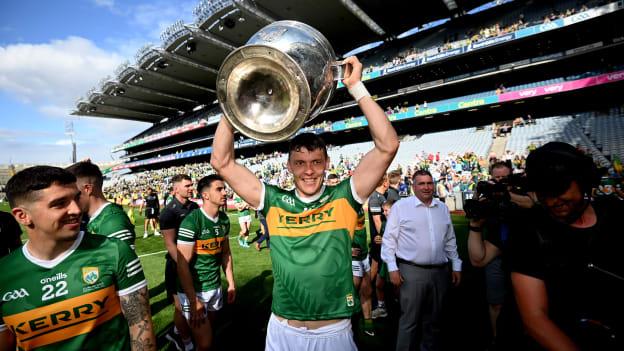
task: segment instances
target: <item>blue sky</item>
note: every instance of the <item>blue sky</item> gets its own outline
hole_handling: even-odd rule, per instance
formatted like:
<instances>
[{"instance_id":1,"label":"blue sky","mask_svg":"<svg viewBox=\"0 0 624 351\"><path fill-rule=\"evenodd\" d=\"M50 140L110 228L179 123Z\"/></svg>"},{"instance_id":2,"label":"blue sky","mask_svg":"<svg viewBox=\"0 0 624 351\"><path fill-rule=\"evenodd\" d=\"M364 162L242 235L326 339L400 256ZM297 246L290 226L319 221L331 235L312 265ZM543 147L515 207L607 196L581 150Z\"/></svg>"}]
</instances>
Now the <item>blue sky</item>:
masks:
<instances>
[{"instance_id":1,"label":"blue sky","mask_svg":"<svg viewBox=\"0 0 624 351\"><path fill-rule=\"evenodd\" d=\"M160 32L179 18L188 23L193 21L192 11L199 1L154 0L150 1L90 0L58 0L54 1L26 0L5 0L0 3L0 164L27 163L65 164L70 161L71 149L65 130L65 121L73 121L79 159L88 157L97 162L110 162L119 155L111 155L110 149L150 126L145 123L108 119L69 116L76 100L107 75L112 75L115 68L126 59L132 61L138 48L147 43L160 44Z\"/></svg>"}]
</instances>

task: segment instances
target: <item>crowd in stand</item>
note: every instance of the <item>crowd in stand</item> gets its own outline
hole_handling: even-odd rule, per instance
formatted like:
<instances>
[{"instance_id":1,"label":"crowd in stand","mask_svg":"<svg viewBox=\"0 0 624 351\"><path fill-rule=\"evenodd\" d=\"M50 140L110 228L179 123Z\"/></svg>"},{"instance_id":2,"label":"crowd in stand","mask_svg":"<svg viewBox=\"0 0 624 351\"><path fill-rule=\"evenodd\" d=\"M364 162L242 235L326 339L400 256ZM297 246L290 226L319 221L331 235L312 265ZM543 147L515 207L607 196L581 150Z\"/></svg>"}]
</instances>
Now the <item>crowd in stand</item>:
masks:
<instances>
[{"instance_id":1,"label":"crowd in stand","mask_svg":"<svg viewBox=\"0 0 624 351\"><path fill-rule=\"evenodd\" d=\"M425 56L425 53L433 49L439 53L469 45L474 42L478 42L495 37L502 36L533 25L544 23L548 23L557 19L561 19L587 10L587 5L583 4L577 8L573 7L564 10L552 9L543 19L529 23L523 14L519 15L518 19L510 23L499 22L479 29L470 29L462 35L458 33L447 35L442 44L431 48L417 48L413 46L401 52L391 59L384 58L384 65L370 65L365 69L365 73L369 73L414 61Z\"/></svg>"}]
</instances>

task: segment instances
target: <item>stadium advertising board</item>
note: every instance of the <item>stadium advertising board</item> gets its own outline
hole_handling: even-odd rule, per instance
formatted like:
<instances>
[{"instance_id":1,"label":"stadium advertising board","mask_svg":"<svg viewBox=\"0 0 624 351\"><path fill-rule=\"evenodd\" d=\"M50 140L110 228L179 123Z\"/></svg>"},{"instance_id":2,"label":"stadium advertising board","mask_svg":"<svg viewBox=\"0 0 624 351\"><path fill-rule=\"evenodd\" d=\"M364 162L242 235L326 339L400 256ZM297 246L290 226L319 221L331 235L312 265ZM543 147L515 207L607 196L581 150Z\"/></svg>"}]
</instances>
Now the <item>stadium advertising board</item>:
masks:
<instances>
[{"instance_id":1,"label":"stadium advertising board","mask_svg":"<svg viewBox=\"0 0 624 351\"><path fill-rule=\"evenodd\" d=\"M498 97L501 102L545 95L570 91L603 84L624 80L624 70L622 70L592 77L542 86L531 88L500 94Z\"/></svg>"},{"instance_id":2,"label":"stadium advertising board","mask_svg":"<svg viewBox=\"0 0 624 351\"><path fill-rule=\"evenodd\" d=\"M421 59L414 59L416 60L399 65L387 68L383 71L383 74L388 74L393 73L398 71L415 67L422 64L423 60ZM378 72L382 72L380 71L375 71Z\"/></svg>"},{"instance_id":3,"label":"stadium advertising board","mask_svg":"<svg viewBox=\"0 0 624 351\"><path fill-rule=\"evenodd\" d=\"M480 49L486 47L510 41L515 39L515 33L511 33L505 35L479 41L475 42L473 42L470 46L472 50Z\"/></svg>"},{"instance_id":4,"label":"stadium advertising board","mask_svg":"<svg viewBox=\"0 0 624 351\"><path fill-rule=\"evenodd\" d=\"M461 54L465 52L466 47L461 47L463 48L458 48L441 52L430 56L426 56L424 61L427 62L431 62L447 58L453 56Z\"/></svg>"}]
</instances>

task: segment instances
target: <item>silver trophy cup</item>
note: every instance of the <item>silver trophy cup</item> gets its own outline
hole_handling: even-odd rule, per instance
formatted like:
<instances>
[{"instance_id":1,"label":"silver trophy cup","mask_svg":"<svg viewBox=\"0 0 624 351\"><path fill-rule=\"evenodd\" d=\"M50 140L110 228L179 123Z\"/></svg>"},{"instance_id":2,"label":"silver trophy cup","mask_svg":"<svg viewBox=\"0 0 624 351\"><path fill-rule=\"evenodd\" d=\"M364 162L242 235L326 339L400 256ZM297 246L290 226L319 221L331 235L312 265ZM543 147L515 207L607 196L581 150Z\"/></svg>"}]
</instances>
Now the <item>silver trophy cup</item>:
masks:
<instances>
[{"instance_id":1,"label":"silver trophy cup","mask_svg":"<svg viewBox=\"0 0 624 351\"><path fill-rule=\"evenodd\" d=\"M298 131L304 124L317 116L325 107L329 101L336 86L336 80L343 79L344 65L336 60L335 54L327 39L317 30L303 23L294 21L277 21L266 26L252 36L246 44L228 55L221 66L217 79L217 96L224 115L233 126L244 135L260 141L279 141L287 139Z\"/></svg>"}]
</instances>

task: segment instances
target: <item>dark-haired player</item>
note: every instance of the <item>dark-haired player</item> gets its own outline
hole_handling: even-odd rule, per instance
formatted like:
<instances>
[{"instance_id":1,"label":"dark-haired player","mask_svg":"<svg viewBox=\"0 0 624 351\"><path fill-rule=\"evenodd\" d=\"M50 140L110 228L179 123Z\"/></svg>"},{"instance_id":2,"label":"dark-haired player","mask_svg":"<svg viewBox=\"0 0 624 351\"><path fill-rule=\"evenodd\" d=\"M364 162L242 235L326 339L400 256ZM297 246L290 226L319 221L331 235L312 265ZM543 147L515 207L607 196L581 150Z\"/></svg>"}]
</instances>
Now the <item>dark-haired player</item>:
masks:
<instances>
[{"instance_id":1,"label":"dark-haired player","mask_svg":"<svg viewBox=\"0 0 624 351\"><path fill-rule=\"evenodd\" d=\"M103 176L98 166L88 161L81 161L70 166L66 169L76 177L76 185L80 193L79 204L84 214L88 215L89 219L87 226L87 232L125 241L134 250L135 238L135 230L134 226L121 206L107 201L102 192Z\"/></svg>"},{"instance_id":2,"label":"dark-haired player","mask_svg":"<svg viewBox=\"0 0 624 351\"><path fill-rule=\"evenodd\" d=\"M87 235L80 231L81 208L77 205L80 194L76 186L76 178L67 171L57 167L37 166L22 170L9 180L6 191L13 216L26 230L29 239L23 247L0 260L0 265L3 269L0 278L0 350L69 350L157 350L152 326L147 285L139 259L126 243L96 235Z\"/></svg>"},{"instance_id":3,"label":"dark-haired player","mask_svg":"<svg viewBox=\"0 0 624 351\"><path fill-rule=\"evenodd\" d=\"M171 181L172 187L172 199L167 204L160 215L159 221L167 252L166 256L165 271L165 287L169 301L173 300L174 304L174 313L173 318L174 324L174 328L164 336L173 343L179 351L186 350L192 350L193 346L190 329L187 322L182 314L181 308L177 294L177 246L178 230L183 219L192 211L199 208L197 204L190 200L193 195L193 185L192 178L185 174L179 174L172 177Z\"/></svg>"},{"instance_id":4,"label":"dark-haired player","mask_svg":"<svg viewBox=\"0 0 624 351\"><path fill-rule=\"evenodd\" d=\"M325 174L330 162L323 139L313 134L300 134L291 140L287 165L294 178L295 190L286 190L262 183L251 171L235 162L232 126L222 117L215 134L211 164L236 192L251 206L265 214L272 240L271 253L274 280L272 310L267 332L266 350L354 350L350 318L358 308L358 301L352 280L351 263L351 243L357 222L357 216L363 202L371 193L391 162L398 148L398 138L385 113L370 96L361 82L362 64L353 56L345 60L349 76L343 81L366 116L375 146L362 159L350 178L332 187L324 186Z\"/></svg>"},{"instance_id":5,"label":"dark-haired player","mask_svg":"<svg viewBox=\"0 0 624 351\"><path fill-rule=\"evenodd\" d=\"M220 270L223 269L228 283L227 300L231 304L235 298L235 284L233 274L233 264L228 237L230 226L228 215L218 209L226 204L226 189L223 179L217 175L210 175L203 178L198 181L197 190L203 201L202 206L189 214L182 222L179 229L177 241L178 259L178 276L180 284L178 295L184 316L188 319L196 344L197 350L208 350L212 343L213 334L211 325L214 313L223 307L223 299Z\"/></svg>"}]
</instances>

